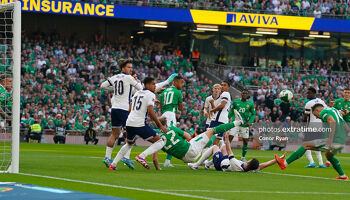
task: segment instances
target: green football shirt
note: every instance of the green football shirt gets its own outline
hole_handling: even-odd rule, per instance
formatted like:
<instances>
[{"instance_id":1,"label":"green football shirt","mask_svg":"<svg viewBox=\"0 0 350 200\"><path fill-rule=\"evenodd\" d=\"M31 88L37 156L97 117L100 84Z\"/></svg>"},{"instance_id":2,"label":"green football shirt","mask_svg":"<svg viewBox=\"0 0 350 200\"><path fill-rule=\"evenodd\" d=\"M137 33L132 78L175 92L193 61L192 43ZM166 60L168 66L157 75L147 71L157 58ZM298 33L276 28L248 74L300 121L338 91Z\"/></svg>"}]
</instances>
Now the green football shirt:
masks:
<instances>
[{"instance_id":1,"label":"green football shirt","mask_svg":"<svg viewBox=\"0 0 350 200\"><path fill-rule=\"evenodd\" d=\"M161 149L165 152L179 159L181 159L184 157L188 150L190 146L190 142L189 144L183 137L184 133L185 132L180 129L174 126L170 126L169 128L168 126L168 132L166 133L160 133L160 137L165 141L165 144L163 148Z\"/></svg>"},{"instance_id":2,"label":"green football shirt","mask_svg":"<svg viewBox=\"0 0 350 200\"><path fill-rule=\"evenodd\" d=\"M333 108L324 108L320 113L320 117L323 122L327 122L327 120L330 116L335 120L336 124L336 128L333 140L334 143L345 144L346 140L346 132L344 126L345 121L342 116L340 112L337 109Z\"/></svg>"},{"instance_id":3,"label":"green football shirt","mask_svg":"<svg viewBox=\"0 0 350 200\"><path fill-rule=\"evenodd\" d=\"M3 111L5 112L5 106L7 110L12 111L12 94L8 92L7 91L0 83L0 100Z\"/></svg>"},{"instance_id":4,"label":"green football shirt","mask_svg":"<svg viewBox=\"0 0 350 200\"><path fill-rule=\"evenodd\" d=\"M167 112L167 111L176 113L177 111L178 104L183 102L182 94L180 90L179 90L173 86L171 86L163 91L160 97L160 99L162 107L162 113Z\"/></svg>"},{"instance_id":5,"label":"green football shirt","mask_svg":"<svg viewBox=\"0 0 350 200\"><path fill-rule=\"evenodd\" d=\"M340 99L335 100L334 104L334 108L336 108L338 110L346 110L350 111L350 101L345 101L344 98L340 98ZM344 116L343 117L346 122L350 122L350 113Z\"/></svg>"},{"instance_id":6,"label":"green football shirt","mask_svg":"<svg viewBox=\"0 0 350 200\"><path fill-rule=\"evenodd\" d=\"M229 120L232 116L234 121L234 110L237 110L240 114L243 119L244 123L248 123L251 124L254 120L256 116L256 114L255 107L253 102L249 100L243 101L239 98L234 100L230 111L229 114ZM241 127L248 127L245 125L241 125Z\"/></svg>"}]
</instances>

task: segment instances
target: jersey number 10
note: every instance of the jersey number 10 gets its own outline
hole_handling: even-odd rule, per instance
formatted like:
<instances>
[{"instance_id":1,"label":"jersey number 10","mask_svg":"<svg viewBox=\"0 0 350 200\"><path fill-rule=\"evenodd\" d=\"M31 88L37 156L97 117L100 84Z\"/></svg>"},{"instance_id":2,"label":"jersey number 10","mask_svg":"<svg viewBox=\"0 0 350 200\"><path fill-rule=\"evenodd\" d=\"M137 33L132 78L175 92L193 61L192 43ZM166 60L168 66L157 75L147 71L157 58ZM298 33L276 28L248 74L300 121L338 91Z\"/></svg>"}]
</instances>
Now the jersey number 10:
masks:
<instances>
[{"instance_id":1,"label":"jersey number 10","mask_svg":"<svg viewBox=\"0 0 350 200\"><path fill-rule=\"evenodd\" d=\"M124 85L122 80L118 81L115 81L114 83L115 89L114 91L115 95L123 95L124 91Z\"/></svg>"},{"instance_id":2,"label":"jersey number 10","mask_svg":"<svg viewBox=\"0 0 350 200\"><path fill-rule=\"evenodd\" d=\"M173 102L174 92L170 91L172 92L165 92L164 97L164 103L163 101L164 105L166 105L174 103Z\"/></svg>"}]
</instances>

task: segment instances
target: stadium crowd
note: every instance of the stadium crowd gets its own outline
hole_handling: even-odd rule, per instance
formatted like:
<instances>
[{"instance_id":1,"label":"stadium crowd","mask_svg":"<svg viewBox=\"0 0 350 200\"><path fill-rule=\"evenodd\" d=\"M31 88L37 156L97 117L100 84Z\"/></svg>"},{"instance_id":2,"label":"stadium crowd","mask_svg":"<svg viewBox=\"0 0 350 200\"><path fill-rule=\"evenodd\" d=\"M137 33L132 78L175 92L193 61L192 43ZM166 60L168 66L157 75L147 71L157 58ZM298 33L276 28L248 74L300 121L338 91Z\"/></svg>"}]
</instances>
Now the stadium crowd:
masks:
<instances>
[{"instance_id":1,"label":"stadium crowd","mask_svg":"<svg viewBox=\"0 0 350 200\"><path fill-rule=\"evenodd\" d=\"M256 72L240 69L242 70L232 70L228 75L228 79L233 83L240 84L244 87L254 87L258 89L256 91L252 90L250 96L256 105L257 117L256 121L263 120L269 120L273 122L277 120L284 121L288 116L293 121L300 121L303 111L304 106L308 100L305 95L306 91L305 89L309 87L313 87L319 92L318 97L324 100L327 104L331 101L333 101L338 98L342 98L342 90L345 88L350 86L350 74L349 69L350 64L347 59L343 59L343 62L336 61L333 65L320 65L313 62L310 65L306 73L300 73L299 69L288 67L293 65L292 60L288 61L286 67L283 68L279 66L271 66L272 72ZM293 101L289 104L282 103L278 98L278 95L282 89L288 89L292 91L294 95ZM336 67L338 70L346 68L344 69L349 73L334 73Z\"/></svg>"},{"instance_id":2,"label":"stadium crowd","mask_svg":"<svg viewBox=\"0 0 350 200\"><path fill-rule=\"evenodd\" d=\"M319 18L323 17L330 18L335 17L345 19L350 19L350 1L346 0L342 0L338 1L334 0L266 0L134 0L130 1L124 0L90 0L91 2L98 3L104 3L121 4L143 6L166 7L172 8L193 9L197 9L221 11L256 13L268 14L287 15L292 15L314 17Z\"/></svg>"},{"instance_id":3,"label":"stadium crowd","mask_svg":"<svg viewBox=\"0 0 350 200\"><path fill-rule=\"evenodd\" d=\"M194 126L202 126L201 121L205 121L199 115L212 82L205 78L197 75L191 60L183 56L180 49L168 48L149 40L140 41L140 45L127 45L119 43L100 45L97 37L95 42L60 40L57 35L48 36L36 35L30 38L23 34L22 43L21 114L21 122L24 128L38 120L43 129L53 129L57 126L64 126L68 130L85 131L91 120L94 124L94 128L101 131L111 130L111 121L109 112L111 108L110 102L111 92L100 88L100 84L108 77L112 76L119 71L118 60L122 58L132 58L134 62L134 70L140 80L149 75L160 81L167 79L170 75L176 72L184 76L187 85L183 90L183 95L186 103L184 112L178 114L180 126L194 133Z\"/></svg>"},{"instance_id":4,"label":"stadium crowd","mask_svg":"<svg viewBox=\"0 0 350 200\"><path fill-rule=\"evenodd\" d=\"M38 34L31 38L23 34L22 43L21 123L22 127L28 127L37 121L43 129L54 129L58 126L64 127L68 130L79 131L83 134L91 121L99 134L111 130L110 106L110 99L112 91L106 91L100 88L101 82L119 72L118 59L123 58L132 58L134 62L134 70L140 80L149 75L155 77L158 82L165 80L173 73L178 73L185 77L186 84L182 91L185 104L185 110L176 114L179 127L191 133L199 132L205 125L205 118L202 114L205 99L211 92L212 81L201 75L197 75L195 68L189 58L182 54L181 49L166 46L147 39L138 41L138 44L128 45L122 42L102 44L96 37L94 42L75 40L61 39L55 34L47 36ZM307 74L297 73L288 67L282 68L276 68L276 72L256 72L240 70L233 71L227 76L231 81L248 86L259 87L255 90L250 90L250 97L256 105L257 117L255 121L273 121L290 119L294 121L300 121L303 107L307 100L304 93L306 87L312 86L319 90L323 99L327 102L340 98L342 88L350 86L350 77L348 72L345 76L331 74L331 69L324 67L319 69L312 66L311 69L317 69ZM279 91L285 88L293 89L294 98L291 104L281 103L278 98ZM2 53L1 58L6 54ZM161 115L160 110L157 115Z\"/></svg>"}]
</instances>

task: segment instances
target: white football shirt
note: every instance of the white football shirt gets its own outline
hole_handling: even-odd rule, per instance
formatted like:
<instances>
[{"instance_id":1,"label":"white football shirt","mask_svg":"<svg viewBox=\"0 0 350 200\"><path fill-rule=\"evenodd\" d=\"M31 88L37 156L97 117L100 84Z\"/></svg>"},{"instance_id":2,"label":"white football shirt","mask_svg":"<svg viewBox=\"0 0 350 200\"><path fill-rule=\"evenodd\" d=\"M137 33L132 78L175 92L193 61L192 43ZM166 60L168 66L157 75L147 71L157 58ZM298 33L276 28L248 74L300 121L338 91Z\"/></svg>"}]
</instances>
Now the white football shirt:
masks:
<instances>
[{"instance_id":1,"label":"white football shirt","mask_svg":"<svg viewBox=\"0 0 350 200\"><path fill-rule=\"evenodd\" d=\"M112 108L125 110L128 111L130 102L132 95L132 89L134 88L137 90L142 90L143 87L142 87L141 83L136 81L131 75L127 75L123 73L121 73L108 78L107 80L109 83L114 89L112 100L111 98Z\"/></svg>"},{"instance_id":2,"label":"white football shirt","mask_svg":"<svg viewBox=\"0 0 350 200\"><path fill-rule=\"evenodd\" d=\"M235 158L230 158L232 159L224 159L221 163L221 167L223 171L232 172L243 172L244 170L242 166L244 162L242 162L242 161Z\"/></svg>"},{"instance_id":3,"label":"white football shirt","mask_svg":"<svg viewBox=\"0 0 350 200\"><path fill-rule=\"evenodd\" d=\"M223 92L217 100L214 100L215 104L214 102L215 106L216 106L220 105L222 101L226 101L227 102L222 110L217 111L213 116L211 120L223 123L228 123L229 121L228 116L229 110L231 106L231 96L229 92Z\"/></svg>"},{"instance_id":4,"label":"white football shirt","mask_svg":"<svg viewBox=\"0 0 350 200\"><path fill-rule=\"evenodd\" d=\"M156 97L154 93L148 90L144 89L137 92L136 92L131 101L131 110L129 114L128 118L126 122L126 126L135 127L141 127L145 126L147 118L147 111L148 111L147 107L150 105L154 106L155 101Z\"/></svg>"},{"instance_id":5,"label":"white football shirt","mask_svg":"<svg viewBox=\"0 0 350 200\"><path fill-rule=\"evenodd\" d=\"M305 114L309 114L310 115L309 118L308 122L322 122L321 119L316 118L316 117L312 112L312 107L316 104L321 104L326 108L328 107L322 99L316 98L314 99L313 99L307 102L305 106Z\"/></svg>"},{"instance_id":6,"label":"white football shirt","mask_svg":"<svg viewBox=\"0 0 350 200\"><path fill-rule=\"evenodd\" d=\"M213 96L211 95L207 97L205 101L204 108L207 109L208 113L209 113L209 112L212 108L210 101L212 98L213 100ZM207 122L205 123L209 125L211 121L211 118L208 117L206 121Z\"/></svg>"}]
</instances>

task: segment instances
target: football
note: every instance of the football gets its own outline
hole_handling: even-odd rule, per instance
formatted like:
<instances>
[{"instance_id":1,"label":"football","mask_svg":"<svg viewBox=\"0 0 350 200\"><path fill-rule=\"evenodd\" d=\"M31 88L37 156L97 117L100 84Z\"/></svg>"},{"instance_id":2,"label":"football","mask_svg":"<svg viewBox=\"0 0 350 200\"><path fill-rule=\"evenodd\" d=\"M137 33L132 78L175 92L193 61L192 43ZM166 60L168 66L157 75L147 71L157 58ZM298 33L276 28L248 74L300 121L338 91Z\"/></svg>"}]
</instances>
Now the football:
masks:
<instances>
[{"instance_id":1,"label":"football","mask_svg":"<svg viewBox=\"0 0 350 200\"><path fill-rule=\"evenodd\" d=\"M279 95L279 98L284 102L289 102L291 101L293 97L293 93L289 90L282 90Z\"/></svg>"}]
</instances>

